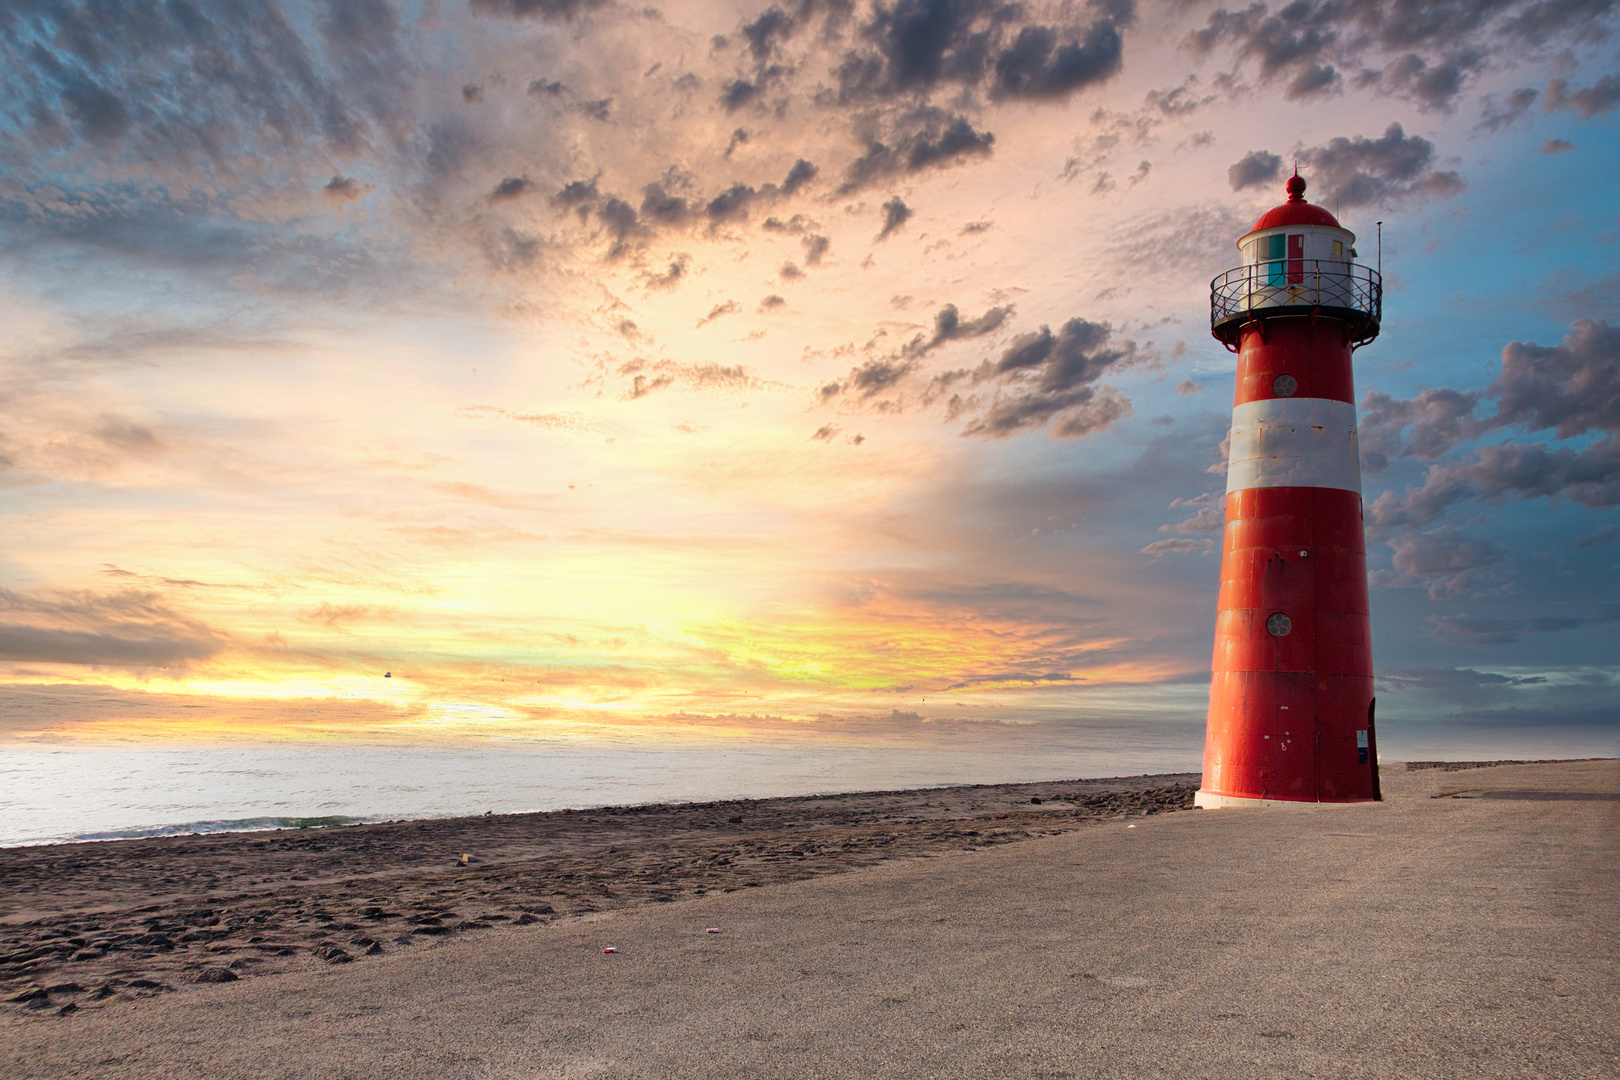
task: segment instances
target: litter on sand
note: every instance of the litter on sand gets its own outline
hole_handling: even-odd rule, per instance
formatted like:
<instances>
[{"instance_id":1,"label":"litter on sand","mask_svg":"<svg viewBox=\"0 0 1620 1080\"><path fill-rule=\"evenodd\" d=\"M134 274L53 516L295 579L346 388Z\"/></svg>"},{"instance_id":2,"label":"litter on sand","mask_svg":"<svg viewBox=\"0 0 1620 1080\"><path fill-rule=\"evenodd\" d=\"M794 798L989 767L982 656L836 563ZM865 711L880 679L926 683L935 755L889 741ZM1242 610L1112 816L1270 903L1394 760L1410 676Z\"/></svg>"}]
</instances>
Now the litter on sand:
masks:
<instances>
[{"instance_id":1,"label":"litter on sand","mask_svg":"<svg viewBox=\"0 0 1620 1080\"><path fill-rule=\"evenodd\" d=\"M613 954L618 952L617 948L613 946L608 946L603 949L604 954Z\"/></svg>"},{"instance_id":2,"label":"litter on sand","mask_svg":"<svg viewBox=\"0 0 1620 1080\"><path fill-rule=\"evenodd\" d=\"M722 932L719 927L710 927L705 929L705 933L712 934L717 934Z\"/></svg>"},{"instance_id":3,"label":"litter on sand","mask_svg":"<svg viewBox=\"0 0 1620 1080\"><path fill-rule=\"evenodd\" d=\"M1136 826L1133 824L1129 824L1126 828L1134 829Z\"/></svg>"}]
</instances>

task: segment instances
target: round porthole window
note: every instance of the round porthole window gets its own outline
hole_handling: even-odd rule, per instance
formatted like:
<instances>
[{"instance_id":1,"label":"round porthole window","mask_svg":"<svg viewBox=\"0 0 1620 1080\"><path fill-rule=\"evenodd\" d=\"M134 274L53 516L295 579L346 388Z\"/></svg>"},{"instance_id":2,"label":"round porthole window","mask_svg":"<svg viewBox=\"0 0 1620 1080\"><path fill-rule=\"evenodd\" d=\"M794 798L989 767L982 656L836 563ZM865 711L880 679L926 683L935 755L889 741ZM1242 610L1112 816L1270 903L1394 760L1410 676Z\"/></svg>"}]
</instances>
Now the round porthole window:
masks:
<instances>
[{"instance_id":1,"label":"round porthole window","mask_svg":"<svg viewBox=\"0 0 1620 1080\"><path fill-rule=\"evenodd\" d=\"M1279 397L1290 397L1294 395L1299 387L1297 381L1292 375L1282 374L1275 377L1272 383L1273 392Z\"/></svg>"},{"instance_id":2,"label":"round porthole window","mask_svg":"<svg viewBox=\"0 0 1620 1080\"><path fill-rule=\"evenodd\" d=\"M1266 622L1266 629L1270 635L1279 638L1287 635L1291 629L1291 620L1287 615L1281 612L1275 612L1269 616Z\"/></svg>"}]
</instances>

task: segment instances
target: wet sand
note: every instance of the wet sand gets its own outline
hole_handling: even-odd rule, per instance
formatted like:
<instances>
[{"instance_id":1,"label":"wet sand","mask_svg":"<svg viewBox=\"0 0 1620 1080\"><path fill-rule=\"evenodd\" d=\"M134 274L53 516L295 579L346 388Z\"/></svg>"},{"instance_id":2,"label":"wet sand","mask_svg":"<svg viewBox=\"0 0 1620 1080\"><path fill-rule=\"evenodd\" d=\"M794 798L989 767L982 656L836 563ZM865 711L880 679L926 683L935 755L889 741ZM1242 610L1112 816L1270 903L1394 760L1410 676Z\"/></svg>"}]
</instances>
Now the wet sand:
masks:
<instances>
[{"instance_id":1,"label":"wet sand","mask_svg":"<svg viewBox=\"0 0 1620 1080\"><path fill-rule=\"evenodd\" d=\"M314 969L407 951L498 926L545 924L605 911L770 885L912 858L984 848L1090 826L1106 820L1188 809L1196 774L1169 775L627 807L0 849L0 1002L31 1012L101 1008L109 1002L144 999L187 986Z\"/></svg>"}]
</instances>

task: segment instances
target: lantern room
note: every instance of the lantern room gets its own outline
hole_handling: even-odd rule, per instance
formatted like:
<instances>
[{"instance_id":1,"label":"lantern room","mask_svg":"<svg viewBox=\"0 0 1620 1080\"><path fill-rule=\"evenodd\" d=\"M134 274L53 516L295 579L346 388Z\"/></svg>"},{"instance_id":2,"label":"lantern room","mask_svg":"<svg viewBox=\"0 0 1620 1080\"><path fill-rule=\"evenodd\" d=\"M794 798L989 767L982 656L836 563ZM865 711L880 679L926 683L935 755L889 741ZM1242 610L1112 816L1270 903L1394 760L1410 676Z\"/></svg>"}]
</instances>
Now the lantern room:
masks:
<instances>
[{"instance_id":1,"label":"lantern room","mask_svg":"<svg viewBox=\"0 0 1620 1080\"><path fill-rule=\"evenodd\" d=\"M1235 351L1244 326L1260 328L1268 317L1330 318L1344 329L1351 343L1358 346L1376 338L1381 311L1381 281L1377 272L1356 262L1355 234L1344 228L1325 208L1305 201L1306 180L1296 174L1287 181L1288 200L1264 214L1238 242L1243 264L1212 281L1212 333Z\"/></svg>"}]
</instances>

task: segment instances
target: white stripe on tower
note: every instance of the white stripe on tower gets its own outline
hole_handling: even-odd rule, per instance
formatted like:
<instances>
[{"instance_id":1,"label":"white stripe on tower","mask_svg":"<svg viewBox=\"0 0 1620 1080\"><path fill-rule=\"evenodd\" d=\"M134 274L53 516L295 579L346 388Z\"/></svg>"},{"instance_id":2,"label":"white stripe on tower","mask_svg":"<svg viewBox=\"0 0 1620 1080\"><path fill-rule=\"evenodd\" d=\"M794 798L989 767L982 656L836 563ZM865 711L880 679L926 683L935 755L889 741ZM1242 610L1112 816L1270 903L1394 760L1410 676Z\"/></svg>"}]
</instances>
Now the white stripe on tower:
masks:
<instances>
[{"instance_id":1,"label":"white stripe on tower","mask_svg":"<svg viewBox=\"0 0 1620 1080\"><path fill-rule=\"evenodd\" d=\"M1361 492L1355 405L1324 398L1271 398L1235 405L1229 447L1228 492L1265 487L1319 487Z\"/></svg>"}]
</instances>

